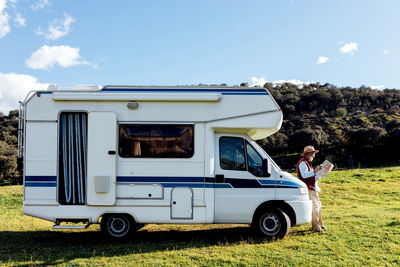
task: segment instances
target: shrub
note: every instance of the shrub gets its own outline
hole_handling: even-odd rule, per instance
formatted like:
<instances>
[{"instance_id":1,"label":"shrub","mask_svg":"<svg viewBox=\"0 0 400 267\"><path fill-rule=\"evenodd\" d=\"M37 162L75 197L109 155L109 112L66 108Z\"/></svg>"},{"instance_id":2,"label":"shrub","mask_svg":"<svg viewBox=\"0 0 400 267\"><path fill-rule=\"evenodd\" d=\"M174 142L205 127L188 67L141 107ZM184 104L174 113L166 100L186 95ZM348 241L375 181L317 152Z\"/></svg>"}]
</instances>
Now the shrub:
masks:
<instances>
[{"instance_id":1,"label":"shrub","mask_svg":"<svg viewBox=\"0 0 400 267\"><path fill-rule=\"evenodd\" d=\"M345 117L347 114L347 109L343 108L337 108L336 111L336 115L339 117Z\"/></svg>"}]
</instances>

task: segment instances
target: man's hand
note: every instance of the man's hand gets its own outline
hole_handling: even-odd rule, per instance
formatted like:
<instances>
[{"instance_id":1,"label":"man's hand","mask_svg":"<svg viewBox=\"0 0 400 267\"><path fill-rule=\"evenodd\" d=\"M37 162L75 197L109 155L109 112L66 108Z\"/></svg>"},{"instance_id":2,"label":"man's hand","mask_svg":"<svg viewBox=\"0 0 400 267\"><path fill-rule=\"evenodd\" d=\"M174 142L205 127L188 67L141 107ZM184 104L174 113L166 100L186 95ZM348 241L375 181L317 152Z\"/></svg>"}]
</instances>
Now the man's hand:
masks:
<instances>
[{"instance_id":1,"label":"man's hand","mask_svg":"<svg viewBox=\"0 0 400 267\"><path fill-rule=\"evenodd\" d=\"M315 168L315 172L318 172L322 167L323 166L319 165Z\"/></svg>"}]
</instances>

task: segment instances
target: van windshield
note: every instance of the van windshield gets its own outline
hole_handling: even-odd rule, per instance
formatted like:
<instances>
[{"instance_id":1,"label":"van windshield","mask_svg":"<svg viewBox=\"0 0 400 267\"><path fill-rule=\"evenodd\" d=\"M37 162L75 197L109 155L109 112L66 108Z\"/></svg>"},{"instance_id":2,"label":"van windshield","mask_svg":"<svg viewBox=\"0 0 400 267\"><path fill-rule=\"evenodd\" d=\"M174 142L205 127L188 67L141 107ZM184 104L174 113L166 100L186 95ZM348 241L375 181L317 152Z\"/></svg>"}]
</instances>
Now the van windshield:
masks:
<instances>
[{"instance_id":1,"label":"van windshield","mask_svg":"<svg viewBox=\"0 0 400 267\"><path fill-rule=\"evenodd\" d=\"M256 148L262 155L263 158L267 158L271 163L277 171L282 171L281 169L274 161L264 150L263 148L258 145L255 141L251 140L251 142L252 146Z\"/></svg>"}]
</instances>

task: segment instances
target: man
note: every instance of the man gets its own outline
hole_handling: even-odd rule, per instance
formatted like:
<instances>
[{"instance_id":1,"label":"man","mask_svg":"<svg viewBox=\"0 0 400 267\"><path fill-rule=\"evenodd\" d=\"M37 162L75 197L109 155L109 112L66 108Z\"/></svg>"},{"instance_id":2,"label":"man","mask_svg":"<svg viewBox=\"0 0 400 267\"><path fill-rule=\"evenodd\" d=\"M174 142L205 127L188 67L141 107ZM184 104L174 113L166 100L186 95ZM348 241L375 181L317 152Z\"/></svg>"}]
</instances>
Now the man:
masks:
<instances>
[{"instance_id":1,"label":"man","mask_svg":"<svg viewBox=\"0 0 400 267\"><path fill-rule=\"evenodd\" d=\"M301 154L302 158L298 163L296 169L298 178L306 184L308 188L310 200L312 201L312 227L314 231L318 232L322 232L325 227L323 224L321 211L322 209L322 205L318 195L318 193L320 190L318 183L318 178L315 174L321 167L320 165L314 169L312 167L312 162L315 157L315 154L320 151L314 149L314 147L310 145L305 147L303 153Z\"/></svg>"}]
</instances>

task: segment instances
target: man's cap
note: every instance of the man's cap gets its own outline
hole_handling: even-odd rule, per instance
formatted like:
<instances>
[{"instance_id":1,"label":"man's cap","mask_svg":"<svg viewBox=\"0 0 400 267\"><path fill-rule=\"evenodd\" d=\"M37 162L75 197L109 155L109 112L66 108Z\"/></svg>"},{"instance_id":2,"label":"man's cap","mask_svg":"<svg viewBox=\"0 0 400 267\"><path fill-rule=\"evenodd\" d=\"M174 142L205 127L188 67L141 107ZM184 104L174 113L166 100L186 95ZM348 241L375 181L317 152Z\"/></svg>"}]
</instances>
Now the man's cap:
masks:
<instances>
[{"instance_id":1,"label":"man's cap","mask_svg":"<svg viewBox=\"0 0 400 267\"><path fill-rule=\"evenodd\" d=\"M300 155L303 156L308 153L313 152L318 153L319 151L320 150L315 150L313 146L309 145L310 146L306 146L304 149L303 153Z\"/></svg>"}]
</instances>

